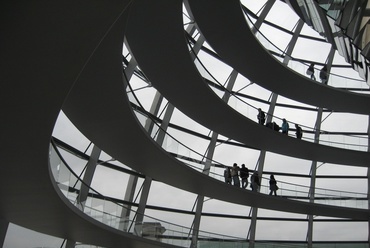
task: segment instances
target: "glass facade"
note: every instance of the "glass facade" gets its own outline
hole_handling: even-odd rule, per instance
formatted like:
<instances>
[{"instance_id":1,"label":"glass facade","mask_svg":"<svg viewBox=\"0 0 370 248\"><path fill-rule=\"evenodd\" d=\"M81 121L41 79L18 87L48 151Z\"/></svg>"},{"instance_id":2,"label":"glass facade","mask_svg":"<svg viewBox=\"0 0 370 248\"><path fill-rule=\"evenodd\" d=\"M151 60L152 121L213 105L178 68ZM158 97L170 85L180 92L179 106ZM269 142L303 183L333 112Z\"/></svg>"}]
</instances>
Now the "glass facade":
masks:
<instances>
[{"instance_id":1,"label":"glass facade","mask_svg":"<svg viewBox=\"0 0 370 248\"><path fill-rule=\"evenodd\" d=\"M293 247L368 247L369 224L367 220L360 220L312 215L308 213L298 213L253 207L210 197L201 189L195 193L162 182L123 163L102 149L95 161L93 151L99 145L79 131L78 124L68 118L62 110L55 125L49 153L51 172L58 188L69 202L86 215L112 228L162 243L184 247L248 247L252 248ZM263 150L223 135L189 117L158 91L146 75L146 71L138 65L126 39L122 51L124 76L129 79L121 93L126 94L138 124L161 149L179 162L195 171L219 181L225 182L225 169L236 163L240 166L244 163L251 173L257 171L262 179L258 193L265 196L270 193L269 179L271 175L275 175L278 187L278 197L295 201L359 209L368 209L368 168L360 166L335 164L294 157ZM285 118L289 124L288 136L296 139L296 124L303 128L303 142L368 153L369 135L369 116L360 114L338 112L293 100L266 89L239 73L218 54L207 41L190 13L189 7L186 3L183 7L183 24L188 50L192 57L195 68L206 85L231 109L251 121L256 122L259 107L266 112L267 120L281 126ZM308 78L307 69L311 62L315 64L315 81L319 82L319 72L323 65L331 61L328 85L333 88L365 94L369 93L369 87L334 48L330 43L305 23L299 31L300 18L285 2L277 1L240 0L246 23L251 29L257 28L255 35L261 46L289 70ZM98 247L61 238L52 237L16 226L10 222L3 247L24 247L25 243L17 239L15 233L29 235L33 247ZM228 123L221 117L215 116L215 121ZM134 156L147 156L138 149ZM270 8L265 17L260 17L266 8ZM246 191L251 191L251 176ZM161 58L155 58L153 62L161 64ZM269 67L260 71L269 74ZM227 194L233 194L232 189L227 188ZM153 167L163 168L153 162Z\"/></svg>"}]
</instances>

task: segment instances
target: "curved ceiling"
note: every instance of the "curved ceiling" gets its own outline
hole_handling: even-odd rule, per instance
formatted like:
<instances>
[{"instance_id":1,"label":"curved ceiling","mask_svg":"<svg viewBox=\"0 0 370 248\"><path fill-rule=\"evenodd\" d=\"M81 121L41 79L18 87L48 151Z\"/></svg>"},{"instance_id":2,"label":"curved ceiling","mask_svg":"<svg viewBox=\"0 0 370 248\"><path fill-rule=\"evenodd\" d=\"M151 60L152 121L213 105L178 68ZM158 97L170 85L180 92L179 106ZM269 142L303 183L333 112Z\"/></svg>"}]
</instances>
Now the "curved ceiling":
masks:
<instances>
[{"instance_id":1,"label":"curved ceiling","mask_svg":"<svg viewBox=\"0 0 370 248\"><path fill-rule=\"evenodd\" d=\"M209 44L224 61L253 82L258 84L274 92L294 100L316 106L329 109L334 111L355 113L369 115L370 113L370 96L365 94L360 94L335 88L316 82L293 71L274 58L259 42L253 34L248 25L242 12L239 0L233 0L227 1L217 0L213 1L209 0L187 0L191 10L191 14L200 30Z\"/></svg>"},{"instance_id":2,"label":"curved ceiling","mask_svg":"<svg viewBox=\"0 0 370 248\"><path fill-rule=\"evenodd\" d=\"M100 50L85 69L79 80L74 87L64 105L63 109L67 115L82 132L99 147L116 159L138 171L157 180L181 189L191 192L230 202L269 209L288 211L299 213L314 213L320 215L362 219L368 214L368 210L336 207L319 204L311 204L299 201L294 201L282 198L272 198L266 195L239 189L212 178L186 166L167 153L153 141L139 123L134 114L122 84L122 75L117 73L123 69L117 62L120 58L120 54L113 55L112 50L119 50L111 44ZM182 1L178 0L160 0L156 1L146 0L135 1L130 10L130 19L141 11L145 13L147 9L154 11L165 6L181 13ZM157 15L165 21L168 15ZM140 22L146 21L139 18Z\"/></svg>"},{"instance_id":3,"label":"curved ceiling","mask_svg":"<svg viewBox=\"0 0 370 248\"><path fill-rule=\"evenodd\" d=\"M1 72L0 79L6 87L2 90L1 105L6 117L4 121L1 147L4 166L0 167L0 213L2 218L13 223L44 233L85 243L108 247L169 247L169 246L121 232L91 219L72 206L59 192L51 178L49 164L49 147L53 127L61 107L82 132L101 148L114 157L140 171L159 180L186 190L231 202L271 209L301 213L349 218L363 220L368 218L368 210L321 205L270 197L266 195L235 188L190 169L167 154L151 139L135 118L124 90L121 59L123 35L127 13L125 9L130 1L102 1L90 0L54 2L42 0L38 1L2 1L0 8L1 15L0 29L2 34L0 64ZM172 9L181 12L181 0L146 0L135 2L135 10L130 15L137 13L139 4L145 4L143 11L151 6ZM171 39L172 33L166 35ZM277 134L270 132L271 137ZM168 18L167 14L160 18ZM147 156L138 156L143 153Z\"/></svg>"},{"instance_id":4,"label":"curved ceiling","mask_svg":"<svg viewBox=\"0 0 370 248\"><path fill-rule=\"evenodd\" d=\"M225 136L256 148L290 156L311 160L332 163L368 167L370 163L370 153L336 148L312 143L286 136L268 129L245 117L230 107L215 94L203 80L191 59L184 34L182 18L182 8L167 4L151 4L150 8L144 7L148 4L137 0L130 12L126 32L126 39L133 56L142 70L159 92L165 96L170 102L184 113L201 124ZM141 7L135 7L141 3ZM142 32L145 28L146 32Z\"/></svg>"},{"instance_id":5,"label":"curved ceiling","mask_svg":"<svg viewBox=\"0 0 370 248\"><path fill-rule=\"evenodd\" d=\"M121 36L115 36L122 45L122 29L125 17L119 18L129 1L99 1L91 0L51 2L47 0L39 1L2 1L0 5L0 26L1 38L0 47L1 51L0 62L1 67L0 80L4 86L1 91L1 108L7 120L2 123L1 146L3 166L0 167L0 217L9 222L40 232L62 238L66 238L84 243L107 247L174 247L165 244L152 241L119 231L92 219L73 206L57 188L51 178L49 163L49 148L52 131L63 102L88 61L115 23Z\"/></svg>"}]
</instances>

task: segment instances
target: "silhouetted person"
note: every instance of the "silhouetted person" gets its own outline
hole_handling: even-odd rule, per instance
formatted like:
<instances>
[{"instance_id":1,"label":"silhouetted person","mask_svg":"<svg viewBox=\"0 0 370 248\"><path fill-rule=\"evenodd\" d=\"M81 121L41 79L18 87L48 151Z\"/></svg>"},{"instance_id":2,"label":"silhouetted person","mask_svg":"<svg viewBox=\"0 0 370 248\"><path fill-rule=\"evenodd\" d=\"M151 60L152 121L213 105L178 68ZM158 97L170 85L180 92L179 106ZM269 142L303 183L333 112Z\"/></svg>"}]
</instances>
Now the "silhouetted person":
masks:
<instances>
[{"instance_id":1,"label":"silhouetted person","mask_svg":"<svg viewBox=\"0 0 370 248\"><path fill-rule=\"evenodd\" d=\"M260 186L260 181L257 171L256 171L252 174L251 179L251 185L252 191L256 191L257 192Z\"/></svg>"},{"instance_id":2,"label":"silhouetted person","mask_svg":"<svg viewBox=\"0 0 370 248\"><path fill-rule=\"evenodd\" d=\"M234 163L232 168L231 169L231 176L233 181L233 185L239 187L240 187L239 172L239 168L236 163Z\"/></svg>"},{"instance_id":3,"label":"silhouetted person","mask_svg":"<svg viewBox=\"0 0 370 248\"><path fill-rule=\"evenodd\" d=\"M274 122L268 122L267 124L266 122L266 127L271 128L269 129L273 129L273 130L278 132L280 129L279 125L278 125Z\"/></svg>"},{"instance_id":4,"label":"silhouetted person","mask_svg":"<svg viewBox=\"0 0 370 248\"><path fill-rule=\"evenodd\" d=\"M261 108L258 109L258 114L257 116L259 124L264 125L266 116L265 117L265 113L261 110Z\"/></svg>"},{"instance_id":5,"label":"silhouetted person","mask_svg":"<svg viewBox=\"0 0 370 248\"><path fill-rule=\"evenodd\" d=\"M302 128L297 124L295 124L296 131L296 135L297 139L301 139L303 134Z\"/></svg>"},{"instance_id":6,"label":"silhouetted person","mask_svg":"<svg viewBox=\"0 0 370 248\"><path fill-rule=\"evenodd\" d=\"M289 127L289 125L285 118L284 117L283 122L281 128L282 129L282 133L286 135L288 135Z\"/></svg>"},{"instance_id":7,"label":"silhouetted person","mask_svg":"<svg viewBox=\"0 0 370 248\"><path fill-rule=\"evenodd\" d=\"M275 196L277 195L276 191L278 188L277 183L275 179L273 173L270 177L269 184L270 193L268 194L270 195L274 194Z\"/></svg>"},{"instance_id":8,"label":"silhouetted person","mask_svg":"<svg viewBox=\"0 0 370 248\"><path fill-rule=\"evenodd\" d=\"M306 74L310 76L311 80L316 80L314 73L314 63L311 63L306 72Z\"/></svg>"},{"instance_id":9,"label":"silhouetted person","mask_svg":"<svg viewBox=\"0 0 370 248\"><path fill-rule=\"evenodd\" d=\"M249 185L248 184L249 171L247 167L245 167L245 164L242 164L240 171L240 176L242 183L242 188L247 189L245 188Z\"/></svg>"},{"instance_id":10,"label":"silhouetted person","mask_svg":"<svg viewBox=\"0 0 370 248\"><path fill-rule=\"evenodd\" d=\"M324 65L322 69L321 68L319 76L320 78L322 83L326 84L328 80L328 76L327 65Z\"/></svg>"},{"instance_id":11,"label":"silhouetted person","mask_svg":"<svg viewBox=\"0 0 370 248\"><path fill-rule=\"evenodd\" d=\"M226 167L224 171L224 173L225 183L230 184L231 184L232 180L231 178L231 174L230 167Z\"/></svg>"}]
</instances>

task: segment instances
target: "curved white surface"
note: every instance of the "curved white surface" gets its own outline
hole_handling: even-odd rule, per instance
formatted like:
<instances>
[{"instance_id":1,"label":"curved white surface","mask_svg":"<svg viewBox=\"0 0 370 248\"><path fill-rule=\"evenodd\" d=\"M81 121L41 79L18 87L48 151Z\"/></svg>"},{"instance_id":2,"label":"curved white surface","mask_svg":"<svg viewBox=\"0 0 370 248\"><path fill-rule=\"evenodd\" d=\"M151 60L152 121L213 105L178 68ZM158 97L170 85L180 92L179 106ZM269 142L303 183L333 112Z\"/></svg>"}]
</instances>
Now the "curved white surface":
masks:
<instances>
[{"instance_id":1,"label":"curved white surface","mask_svg":"<svg viewBox=\"0 0 370 248\"><path fill-rule=\"evenodd\" d=\"M305 159L338 164L361 166L366 167L370 166L370 153L336 148L307 142L283 135L258 124L243 116L223 102L209 87L200 76L191 59L184 35L182 19L182 11L166 3L155 5L148 8L135 8L131 10L127 26L126 37L128 45L140 67L151 82L170 102L184 113L201 124L225 136L256 148L294 157Z\"/></svg>"},{"instance_id":2,"label":"curved white surface","mask_svg":"<svg viewBox=\"0 0 370 248\"><path fill-rule=\"evenodd\" d=\"M191 9L191 13L195 20L197 25L209 44L225 62L252 81L274 92L292 99L308 104L329 109L340 112L347 112L370 115L370 95L360 94L331 87L311 80L295 72L278 61L259 43L251 31L246 21L241 9L239 0L232 0L228 1L220 0L187 0Z\"/></svg>"}]
</instances>

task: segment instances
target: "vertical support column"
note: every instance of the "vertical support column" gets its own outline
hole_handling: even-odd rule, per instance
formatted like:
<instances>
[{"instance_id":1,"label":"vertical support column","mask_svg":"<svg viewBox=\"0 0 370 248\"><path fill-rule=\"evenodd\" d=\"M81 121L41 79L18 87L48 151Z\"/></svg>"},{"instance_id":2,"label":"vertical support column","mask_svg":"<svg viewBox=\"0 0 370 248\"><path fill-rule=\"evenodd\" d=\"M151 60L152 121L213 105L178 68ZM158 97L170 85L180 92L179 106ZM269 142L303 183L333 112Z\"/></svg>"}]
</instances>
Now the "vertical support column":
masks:
<instances>
[{"instance_id":1,"label":"vertical support column","mask_svg":"<svg viewBox=\"0 0 370 248\"><path fill-rule=\"evenodd\" d=\"M332 46L330 51L328 55L327 61L326 62L328 73L328 79L326 83L326 85L329 80L329 77L333 61L336 49Z\"/></svg>"},{"instance_id":2,"label":"vertical support column","mask_svg":"<svg viewBox=\"0 0 370 248\"><path fill-rule=\"evenodd\" d=\"M145 209L149 193L152 181L152 178L148 177L146 177L143 184L143 188L141 194L140 200L139 202L139 206L137 210L137 217L136 217L134 233L137 235L141 236L142 231L142 227L144 216Z\"/></svg>"},{"instance_id":3,"label":"vertical support column","mask_svg":"<svg viewBox=\"0 0 370 248\"><path fill-rule=\"evenodd\" d=\"M202 208L203 210L204 196L202 195L198 195L197 197L195 214L193 224L191 247L197 247L197 243L199 234L199 230L201 218ZM208 175L210 168L211 164L211 160L208 159L213 157L213 155L215 147L215 140L217 140L217 134L213 133L211 142L209 146L206 163L203 172L204 173ZM200 50L205 40L201 33L197 40L192 49L193 50L190 54L193 60L196 60L196 57ZM194 24L192 24L188 27L187 31L191 36L196 30L196 28ZM187 4L184 5L187 6ZM212 155L209 154L212 153Z\"/></svg>"},{"instance_id":4,"label":"vertical support column","mask_svg":"<svg viewBox=\"0 0 370 248\"><path fill-rule=\"evenodd\" d=\"M202 208L203 210L204 196L202 195L198 195L197 200L196 210L193 225L193 229L191 247L197 247L197 243L199 234L199 230L201 218ZM206 162L203 171L204 174L209 175L210 170L215 149L218 136L218 134L214 132L213 131L211 141L208 147L208 151L206 157ZM230 93L229 92L233 89L238 73L237 71L233 70L230 75L228 84L227 85L227 90L224 94L222 99L224 100L222 101L228 102L230 97Z\"/></svg>"},{"instance_id":5,"label":"vertical support column","mask_svg":"<svg viewBox=\"0 0 370 248\"><path fill-rule=\"evenodd\" d=\"M84 184L81 184L80 192L78 196L77 201L78 206L82 209L84 209L86 200L89 192L89 186L91 186L91 183L93 178L100 154L101 154L101 149L94 145L91 155L87 164L83 179Z\"/></svg>"},{"instance_id":6,"label":"vertical support column","mask_svg":"<svg viewBox=\"0 0 370 248\"><path fill-rule=\"evenodd\" d=\"M256 231L257 223L258 208L253 206L252 210L252 214L250 227L249 248L254 248L255 244ZM264 165L266 155L266 151L261 149L260 156L257 170L259 178L262 178L262 176ZM268 113L267 121L271 121L272 119L272 114L274 110L276 104L277 98L277 94L273 94L273 95ZM259 187L258 192L260 189Z\"/></svg>"},{"instance_id":7,"label":"vertical support column","mask_svg":"<svg viewBox=\"0 0 370 248\"><path fill-rule=\"evenodd\" d=\"M201 34L199 34L199 36L195 44L194 45L190 54L192 59L195 61L196 59L196 57L202 47L202 46L205 41L205 39L203 35ZM195 34L194 33L196 30L196 28L194 24L190 24L186 31L187 33L188 31L189 35Z\"/></svg>"},{"instance_id":8,"label":"vertical support column","mask_svg":"<svg viewBox=\"0 0 370 248\"><path fill-rule=\"evenodd\" d=\"M255 34L258 30L262 24L266 17L269 12L273 6L276 0L269 0L265 5L262 11L254 25L253 29L252 27L252 32Z\"/></svg>"},{"instance_id":9,"label":"vertical support column","mask_svg":"<svg viewBox=\"0 0 370 248\"><path fill-rule=\"evenodd\" d=\"M74 240L68 239L67 240L65 248L75 248L76 242Z\"/></svg>"},{"instance_id":10,"label":"vertical support column","mask_svg":"<svg viewBox=\"0 0 370 248\"><path fill-rule=\"evenodd\" d=\"M191 247L197 247L197 244L199 233L202 209L203 209L204 197L203 195L198 195L197 199L195 215L193 223L193 227L192 238ZM213 158L217 140L218 134L214 132L213 131L211 141L208 149L206 162L203 171L204 174L209 175L210 170L212 162L212 158Z\"/></svg>"},{"instance_id":11,"label":"vertical support column","mask_svg":"<svg viewBox=\"0 0 370 248\"><path fill-rule=\"evenodd\" d=\"M258 208L254 207L252 209L252 214L250 228L249 244L249 248L254 248L255 242L256 230L257 222ZM271 123L278 96L276 93L273 93L271 99L269 109L267 113L267 117L266 121ZM266 155L266 151L261 149L260 156L257 170L259 178L262 178L262 176L265 160Z\"/></svg>"},{"instance_id":12,"label":"vertical support column","mask_svg":"<svg viewBox=\"0 0 370 248\"><path fill-rule=\"evenodd\" d=\"M166 110L165 114L163 118L161 126L161 130L160 130L156 139L156 140L159 145L162 145L164 141L165 137L165 133L168 128L168 126L170 122L170 120L174 111L174 107L173 105L169 103Z\"/></svg>"},{"instance_id":13,"label":"vertical support column","mask_svg":"<svg viewBox=\"0 0 370 248\"><path fill-rule=\"evenodd\" d=\"M134 198L135 189L137 184L138 178L137 176L131 175L130 174L129 179L127 185L126 191L125 193L124 200L128 202L132 202ZM119 226L119 230L126 231L128 231L128 226L129 228L130 223L129 219L131 210L131 205L123 205L123 207L121 211L121 216Z\"/></svg>"},{"instance_id":14,"label":"vertical support column","mask_svg":"<svg viewBox=\"0 0 370 248\"><path fill-rule=\"evenodd\" d=\"M314 201L315 187L315 182L314 175L316 175L317 161L312 161L311 168L311 175L310 190L309 199L310 203L313 203ZM307 238L307 242L308 248L312 248L313 242L313 215L308 215L308 223Z\"/></svg>"},{"instance_id":15,"label":"vertical support column","mask_svg":"<svg viewBox=\"0 0 370 248\"><path fill-rule=\"evenodd\" d=\"M135 70L137 66L137 63L133 56L125 69L124 70L126 76L128 81L129 81L134 73Z\"/></svg>"},{"instance_id":16,"label":"vertical support column","mask_svg":"<svg viewBox=\"0 0 370 248\"><path fill-rule=\"evenodd\" d=\"M316 179L317 161L312 161L311 168L310 190L309 195L309 201L310 203L314 203L315 193L316 183ZM315 130L314 143L319 143L320 134L321 124L323 110L324 109L320 108L318 110L316 122L315 126ZM313 215L308 215L308 225L307 238L308 248L312 248L313 242Z\"/></svg>"},{"instance_id":17,"label":"vertical support column","mask_svg":"<svg viewBox=\"0 0 370 248\"><path fill-rule=\"evenodd\" d=\"M137 211L137 215L135 223L135 232L137 235L141 235L141 228L144 216L145 210L146 205L152 181L152 178L148 177L145 177L139 203L139 206ZM165 136L165 132L167 129L174 110L174 106L170 103L167 107L164 117L162 121L161 130L160 128L159 133L156 140L159 145L162 145L164 141ZM156 109L155 111L157 114L160 104L160 102L153 102L152 109L150 110ZM150 134L152 126L150 120L148 120L145 127ZM161 100L164 97L160 97ZM158 91L157 94L159 94Z\"/></svg>"},{"instance_id":18,"label":"vertical support column","mask_svg":"<svg viewBox=\"0 0 370 248\"><path fill-rule=\"evenodd\" d=\"M190 54L192 59L195 60L196 60L196 56L199 52L205 40L204 36L200 35L200 36L194 46L193 49L194 52L190 52L192 53Z\"/></svg>"},{"instance_id":19,"label":"vertical support column","mask_svg":"<svg viewBox=\"0 0 370 248\"><path fill-rule=\"evenodd\" d=\"M315 193L316 183L317 165L317 161L312 161L311 168L310 190L309 197L309 201L310 203L314 203ZM323 113L323 109L319 107L317 114L317 116L315 126L315 130L314 143L319 143L321 126L322 117ZM313 246L313 215L308 215L308 223L307 238L308 248L312 248ZM327 59L327 63L328 73L330 72L335 52L335 49L332 47L330 51Z\"/></svg>"},{"instance_id":20,"label":"vertical support column","mask_svg":"<svg viewBox=\"0 0 370 248\"><path fill-rule=\"evenodd\" d=\"M255 240L256 232L257 220L258 208L254 207L252 209L252 215L250 227L249 247L250 248L254 248L255 246Z\"/></svg>"},{"instance_id":21,"label":"vertical support column","mask_svg":"<svg viewBox=\"0 0 370 248\"><path fill-rule=\"evenodd\" d=\"M250 228L249 244L249 248L254 248L257 222L258 208L253 207L255 208L252 208L252 214ZM267 117L266 121L271 123L274 111L277 101L278 95L274 93L273 92L271 99L269 108L267 113ZM262 176L265 160L266 155L266 151L265 150L261 150L259 160L257 171L260 178L262 178Z\"/></svg>"},{"instance_id":22,"label":"vertical support column","mask_svg":"<svg viewBox=\"0 0 370 248\"><path fill-rule=\"evenodd\" d=\"M303 20L299 20L291 40L288 45L286 52L286 56L284 57L283 64L287 65L291 59L290 55L292 54L300 33L304 24ZM249 248L254 248L255 244L256 231L257 223L258 208L253 207L252 210L252 214L250 227ZM272 122L272 118L276 104L278 96L276 93L273 93L271 99L269 108L267 114L267 118L266 122ZM272 7L275 1L271 0L266 5L258 19L255 26L259 28L266 16L269 11ZM257 171L260 178L262 178L262 176L266 155L266 151L262 150L261 149L260 156ZM252 30L255 32L258 30Z\"/></svg>"},{"instance_id":23,"label":"vertical support column","mask_svg":"<svg viewBox=\"0 0 370 248\"><path fill-rule=\"evenodd\" d=\"M127 184L124 200L128 202L132 202L134 199L135 190L136 188L138 179L137 176L131 175L130 174ZM130 221L131 205L124 205L121 211L121 219L119 225L119 230L127 231L128 228L130 224ZM128 65L125 69L125 73L127 81L131 81L130 80L137 66L137 63L133 56ZM155 106L160 106L160 104L162 100L160 94L157 93L153 100L151 112L153 109L154 113L156 108L157 109L160 108ZM152 129L153 125L153 124L147 121L146 126L150 124Z\"/></svg>"},{"instance_id":24,"label":"vertical support column","mask_svg":"<svg viewBox=\"0 0 370 248\"><path fill-rule=\"evenodd\" d=\"M0 219L0 247L4 247L3 246L7 232L9 224L9 222L1 218Z\"/></svg>"},{"instance_id":25,"label":"vertical support column","mask_svg":"<svg viewBox=\"0 0 370 248\"><path fill-rule=\"evenodd\" d=\"M197 246L198 239L199 233L200 224L201 216L202 208L203 210L204 196L202 195L198 195L197 198L196 207L196 211L193 223L192 238L191 244L190 247L192 248L196 248Z\"/></svg>"},{"instance_id":26,"label":"vertical support column","mask_svg":"<svg viewBox=\"0 0 370 248\"><path fill-rule=\"evenodd\" d=\"M159 110L160 107L163 101L163 96L157 91L155 95L151 106L150 113L155 115L158 114ZM146 121L145 126L145 130L147 130L149 134L150 133L152 132L154 125L153 121L152 120L148 118Z\"/></svg>"},{"instance_id":27,"label":"vertical support column","mask_svg":"<svg viewBox=\"0 0 370 248\"><path fill-rule=\"evenodd\" d=\"M299 37L299 35L303 27L304 23L305 22L301 19L299 19L295 30L291 40L290 41L287 47L286 52L286 56L284 57L283 64L287 65L288 63L291 59L290 55L292 54L294 48Z\"/></svg>"},{"instance_id":28,"label":"vertical support column","mask_svg":"<svg viewBox=\"0 0 370 248\"><path fill-rule=\"evenodd\" d=\"M274 93L272 93L270 104L269 108L267 112L266 122L271 122L272 120L273 115L275 107L277 102L278 94ZM260 165L261 163L261 158L260 160ZM263 160L262 162L264 162Z\"/></svg>"}]
</instances>

